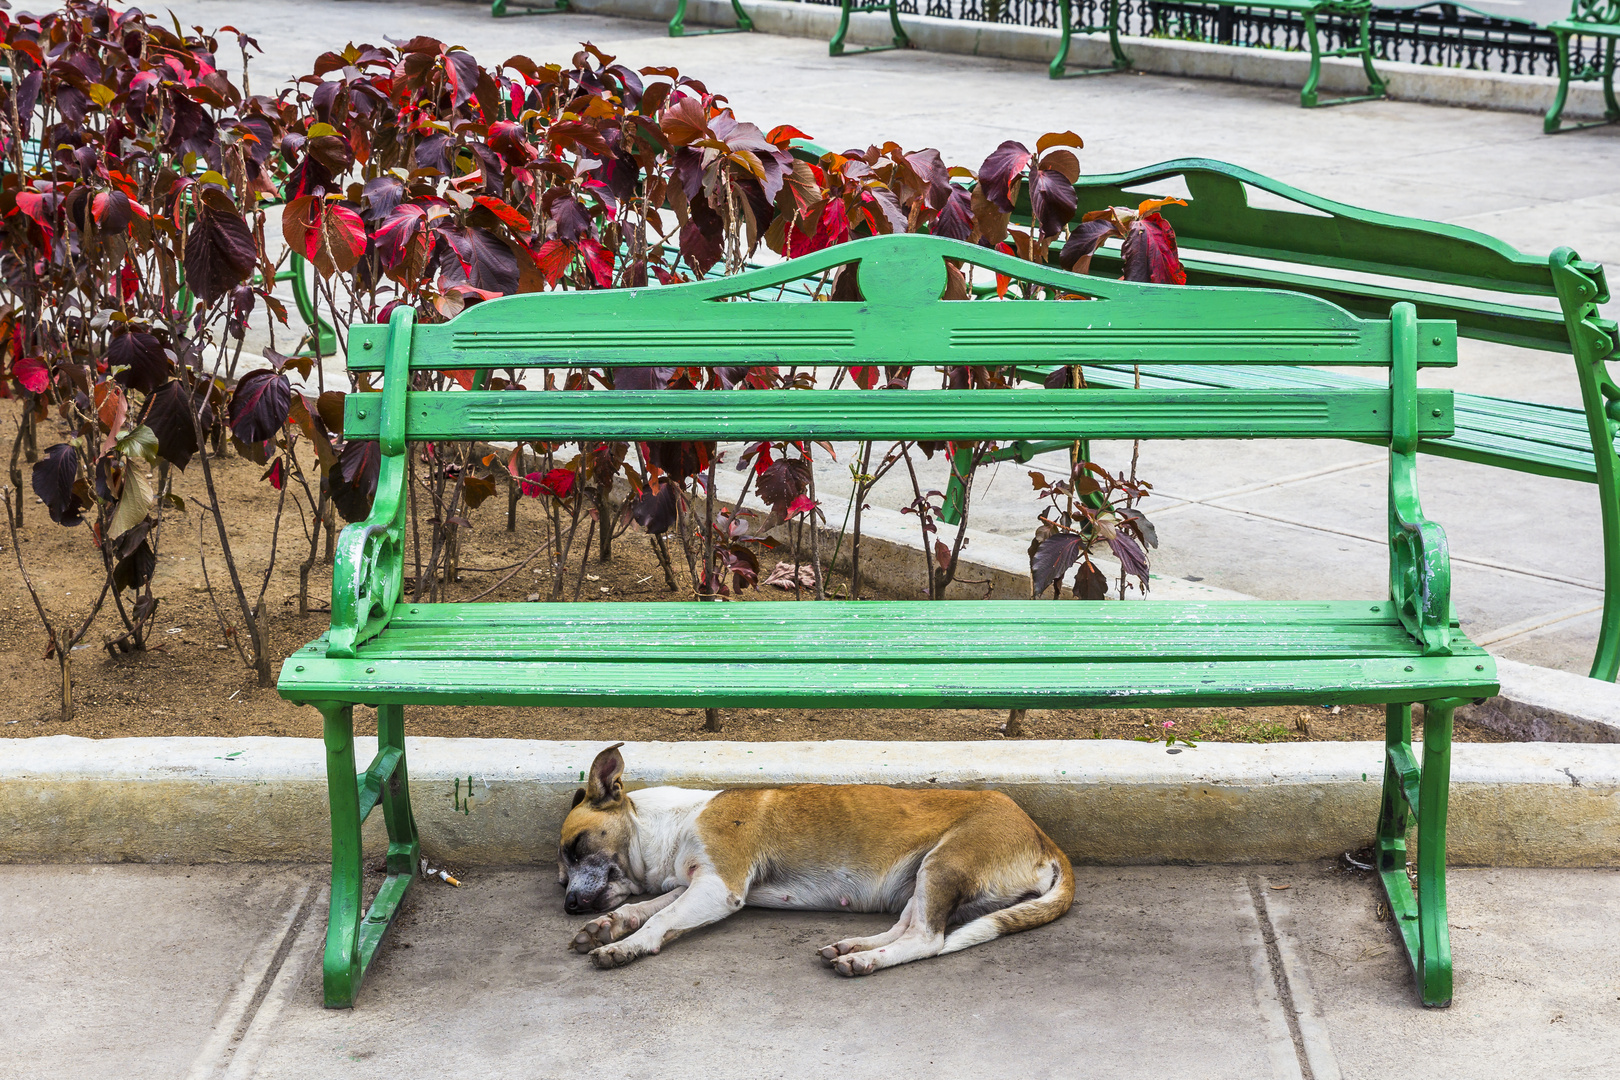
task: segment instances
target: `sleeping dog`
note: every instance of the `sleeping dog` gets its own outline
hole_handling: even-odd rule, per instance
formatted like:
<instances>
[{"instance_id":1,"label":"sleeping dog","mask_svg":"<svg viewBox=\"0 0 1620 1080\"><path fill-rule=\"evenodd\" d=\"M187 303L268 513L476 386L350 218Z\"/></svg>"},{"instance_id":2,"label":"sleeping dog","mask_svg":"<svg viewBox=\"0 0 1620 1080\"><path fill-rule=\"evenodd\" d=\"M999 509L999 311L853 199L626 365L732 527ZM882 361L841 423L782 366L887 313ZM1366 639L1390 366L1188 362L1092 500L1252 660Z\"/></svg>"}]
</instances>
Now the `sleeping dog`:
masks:
<instances>
[{"instance_id":1,"label":"sleeping dog","mask_svg":"<svg viewBox=\"0 0 1620 1080\"><path fill-rule=\"evenodd\" d=\"M627 793L622 786L622 742L599 753L562 826L558 878L566 889L565 908L570 914L602 913L581 928L571 947L589 953L596 966L609 969L655 953L679 935L727 917L746 905L777 908L898 912L898 922L882 935L839 940L817 951L840 974L853 976L961 949L1053 921L1069 910L1074 894L1073 872L1066 856L1008 796L993 791L909 790L867 785L798 785L780 788L713 791L658 787ZM653 893L653 899L626 905L628 897Z\"/></svg>"}]
</instances>

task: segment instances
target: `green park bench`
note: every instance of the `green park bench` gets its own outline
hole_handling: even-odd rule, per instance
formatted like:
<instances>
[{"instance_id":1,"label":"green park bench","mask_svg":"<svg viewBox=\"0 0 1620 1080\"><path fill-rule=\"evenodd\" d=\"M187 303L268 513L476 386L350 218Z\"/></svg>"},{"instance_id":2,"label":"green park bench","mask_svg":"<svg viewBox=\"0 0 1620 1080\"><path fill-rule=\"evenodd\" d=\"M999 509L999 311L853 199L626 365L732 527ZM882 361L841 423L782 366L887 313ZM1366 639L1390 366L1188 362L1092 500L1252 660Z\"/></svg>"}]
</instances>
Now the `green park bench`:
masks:
<instances>
[{"instance_id":1,"label":"green park bench","mask_svg":"<svg viewBox=\"0 0 1620 1080\"><path fill-rule=\"evenodd\" d=\"M666 287L526 294L480 303L444 325L416 325L412 308L396 308L388 325L355 325L348 336L350 370L383 373L382 391L348 397L345 437L380 440L380 478L370 518L343 530L335 562L331 629L283 663L278 690L289 701L312 704L323 714L333 841L333 883L324 964L325 1004L347 1008L418 867L419 851L407 780L403 711L407 704L544 706L906 708L1154 707L1356 702L1388 706L1383 791L1376 836L1377 864L1426 1005L1446 1005L1452 993L1445 897L1445 830L1453 708L1497 691L1495 663L1456 628L1444 532L1423 517L1414 486L1417 445L1453 431L1452 392L1416 387L1418 367L1456 364L1456 327L1399 303L1386 318L1362 318L1302 292L1145 285L1081 276L940 237L906 234L863 239L737 276ZM1390 599L1328 602L834 601L803 603L417 603L404 599L407 447L417 440L1018 440L1056 436L1107 438L1354 438L1389 445ZM1389 384L1250 389L899 391L828 390L435 392L408 390L411 372L649 365L803 366L1128 363L1149 358L1158 365L1348 365L1388 369ZM944 301L948 258L1090 300ZM861 301L776 302L784 285L857 263ZM368 910L362 904L361 822L379 804L387 820L387 872ZM353 706L377 707L378 755L361 771L354 755ZM1421 764L1412 742L1412 702L1426 704ZM1417 890L1408 880L1407 832L1417 823Z\"/></svg>"},{"instance_id":2,"label":"green park bench","mask_svg":"<svg viewBox=\"0 0 1620 1080\"><path fill-rule=\"evenodd\" d=\"M1454 320L1461 336L1571 355L1584 407L1579 409L1464 393L1456 394L1456 431L1448 438L1421 438L1419 452L1597 485L1602 514L1605 596L1600 633L1590 675L1613 682L1620 669L1620 461L1614 448L1620 389L1604 367L1617 339L1615 324L1597 316L1597 305L1609 300L1603 267L1561 247L1544 257L1525 254L1488 235L1462 227L1369 211L1312 195L1235 165L1206 159L1183 159L1122 173L1081 177L1076 216L1112 205L1135 205L1146 193L1175 194L1175 181L1184 183L1188 205L1161 209L1176 231L1189 284L1290 289L1317 295L1359 315L1373 317L1400 301L1414 302L1421 317ZM1356 375L1305 368L1192 365L1086 363L1082 370L1087 385L1112 388L1158 388L1347 387L1372 385ZM1046 441L1000 447L987 460L1025 459L1068 444ZM1092 260L1092 273L1113 277L1119 274L1118 250L1101 249ZM953 470L944 519L955 522L962 489L959 469ZM1255 188L1298 210L1256 206ZM1051 368L1033 365L1021 372L1030 380L1042 380ZM1019 216L1028 221L1027 200Z\"/></svg>"},{"instance_id":3,"label":"green park bench","mask_svg":"<svg viewBox=\"0 0 1620 1080\"><path fill-rule=\"evenodd\" d=\"M1556 37L1560 81L1553 103L1544 120L1544 131L1548 134L1558 133L1562 125L1561 119L1571 81L1602 81L1605 101L1604 120L1571 125L1569 131L1620 121L1620 105L1615 96L1616 41L1620 38L1620 3L1615 0L1574 0L1571 13L1567 18L1548 24L1546 29ZM1592 61L1578 69L1573 68L1570 53L1570 38L1581 36L1602 39L1603 52L1601 61Z\"/></svg>"},{"instance_id":4,"label":"green park bench","mask_svg":"<svg viewBox=\"0 0 1620 1080\"><path fill-rule=\"evenodd\" d=\"M1301 106L1307 108L1381 99L1386 96L1386 82L1373 66L1373 48L1370 36L1372 0L1268 0L1258 3L1241 0L1202 0L1212 6L1280 12L1299 17L1302 23L1302 34L1309 47L1311 60L1308 75L1300 93ZM1119 0L1107 0L1103 23L1095 25L1075 25L1073 18L1073 0L1060 0L1060 42L1057 54L1051 62L1049 72L1054 79L1072 75L1101 73L1128 68L1131 62L1120 46ZM1369 86L1365 94L1322 100L1318 93L1323 56L1361 58ZM1111 68L1070 71L1066 65L1073 33L1108 33L1113 60ZM1318 18L1332 16L1354 20L1358 28L1356 43L1335 49L1323 49Z\"/></svg>"},{"instance_id":5,"label":"green park bench","mask_svg":"<svg viewBox=\"0 0 1620 1080\"><path fill-rule=\"evenodd\" d=\"M688 0L676 0L675 10L668 24L669 36L676 37L731 33L752 31L753 23L741 5L740 0L731 0L737 23L734 27L718 27L695 31L686 30L685 19ZM570 13L569 0L552 0L548 3L529 3L522 0L492 0L491 13L494 18L527 15L544 15Z\"/></svg>"}]
</instances>

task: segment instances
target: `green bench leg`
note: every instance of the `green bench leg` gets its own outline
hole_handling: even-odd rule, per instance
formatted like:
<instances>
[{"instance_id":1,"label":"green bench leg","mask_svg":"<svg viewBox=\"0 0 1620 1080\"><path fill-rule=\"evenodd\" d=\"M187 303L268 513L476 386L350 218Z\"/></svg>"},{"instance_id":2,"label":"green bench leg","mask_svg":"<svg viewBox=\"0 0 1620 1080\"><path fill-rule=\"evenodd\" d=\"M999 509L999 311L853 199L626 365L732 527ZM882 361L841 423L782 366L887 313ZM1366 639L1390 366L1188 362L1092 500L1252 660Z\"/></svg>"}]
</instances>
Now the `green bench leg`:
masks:
<instances>
[{"instance_id":1,"label":"green bench leg","mask_svg":"<svg viewBox=\"0 0 1620 1080\"><path fill-rule=\"evenodd\" d=\"M1300 95L1302 108L1314 108L1383 99L1387 92L1387 83L1374 67L1370 39L1370 6L1359 12L1359 40L1356 46L1334 50L1329 56L1360 56L1369 84L1367 93L1342 97L1326 101L1320 100L1318 92L1323 54L1315 11L1307 11L1302 14L1305 35L1309 43L1311 60L1309 73Z\"/></svg>"},{"instance_id":2,"label":"green bench leg","mask_svg":"<svg viewBox=\"0 0 1620 1080\"><path fill-rule=\"evenodd\" d=\"M829 55L834 57L886 51L908 48L911 43L898 18L897 0L886 0L880 3L864 3L857 6L856 0L841 0L841 14L839 24L829 44ZM886 10L890 18L892 31L892 45L861 48L846 52L844 44L852 13Z\"/></svg>"},{"instance_id":3,"label":"green bench leg","mask_svg":"<svg viewBox=\"0 0 1620 1080\"><path fill-rule=\"evenodd\" d=\"M1049 78L1057 79L1116 73L1131 68L1131 60L1123 51L1119 38L1119 0L1108 0L1105 28L1086 27L1083 32L1094 32L1098 29L1107 29L1112 57L1111 66L1104 68L1092 68L1069 71L1066 67L1073 29L1072 0L1060 0L1061 36L1058 50L1049 66Z\"/></svg>"},{"instance_id":4,"label":"green bench leg","mask_svg":"<svg viewBox=\"0 0 1620 1080\"><path fill-rule=\"evenodd\" d=\"M1561 128L1561 115L1566 103L1571 79L1571 74L1568 33L1554 30L1558 59L1559 84L1552 104L1544 119L1544 134L1556 134Z\"/></svg>"},{"instance_id":5,"label":"green bench leg","mask_svg":"<svg viewBox=\"0 0 1620 1080\"><path fill-rule=\"evenodd\" d=\"M1390 705L1386 714L1386 759L1375 853L1376 865L1389 901L1390 914L1401 935L1413 969L1424 1006L1448 1007L1452 997L1452 968L1446 898L1446 828L1453 715L1459 699L1427 702L1422 767L1417 766L1411 747L1411 705ZM1417 891L1408 879L1406 836L1413 817L1418 821Z\"/></svg>"},{"instance_id":6,"label":"green bench leg","mask_svg":"<svg viewBox=\"0 0 1620 1080\"><path fill-rule=\"evenodd\" d=\"M520 4L518 10L509 10L508 0L492 0L491 11L492 17L499 18L517 15L545 15L569 12L568 0L556 0L552 6L535 6L527 4Z\"/></svg>"},{"instance_id":7,"label":"green bench leg","mask_svg":"<svg viewBox=\"0 0 1620 1080\"><path fill-rule=\"evenodd\" d=\"M697 31L688 31L685 26L687 0L677 0L677 5L674 13L668 24L669 37L699 36L753 31L752 21L743 9L739 0L731 0L737 22L735 27L718 27Z\"/></svg>"},{"instance_id":8,"label":"green bench leg","mask_svg":"<svg viewBox=\"0 0 1620 1080\"><path fill-rule=\"evenodd\" d=\"M1615 96L1614 79L1616 67L1616 39L1610 36L1604 40L1604 55L1601 68L1587 67L1578 72L1573 69L1570 54L1570 31L1554 30L1558 55L1559 85L1552 104L1544 119L1544 134L1555 134L1561 131L1573 131L1610 124L1620 120L1620 103ZM1604 93L1605 111L1603 120L1577 123L1564 127L1561 117L1572 81L1589 81L1601 78Z\"/></svg>"},{"instance_id":9,"label":"green bench leg","mask_svg":"<svg viewBox=\"0 0 1620 1080\"><path fill-rule=\"evenodd\" d=\"M309 284L310 267L307 261L295 252L290 255L288 267L275 275L275 282L289 281L297 310L308 330L305 338L309 343L310 348L323 358L334 357L337 351L337 340L335 329L319 316Z\"/></svg>"},{"instance_id":10,"label":"green bench leg","mask_svg":"<svg viewBox=\"0 0 1620 1080\"><path fill-rule=\"evenodd\" d=\"M377 757L367 771L357 775L353 735L353 705L329 701L316 706L323 715L332 835L332 884L323 967L323 995L326 1008L352 1008L365 971L416 874L419 846L410 806L405 767L402 706L379 706L379 744ZM362 917L364 876L361 827L371 808L382 804L389 834L387 873L369 909Z\"/></svg>"}]
</instances>

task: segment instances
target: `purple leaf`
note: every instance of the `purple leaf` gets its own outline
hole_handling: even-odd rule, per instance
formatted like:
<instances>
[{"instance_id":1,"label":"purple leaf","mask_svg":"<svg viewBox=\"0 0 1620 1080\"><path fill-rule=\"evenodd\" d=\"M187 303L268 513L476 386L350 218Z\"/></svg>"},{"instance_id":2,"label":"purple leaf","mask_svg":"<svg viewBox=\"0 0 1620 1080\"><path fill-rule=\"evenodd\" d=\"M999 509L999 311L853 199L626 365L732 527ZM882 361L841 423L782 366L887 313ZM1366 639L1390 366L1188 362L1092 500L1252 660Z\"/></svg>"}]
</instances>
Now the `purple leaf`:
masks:
<instances>
[{"instance_id":1,"label":"purple leaf","mask_svg":"<svg viewBox=\"0 0 1620 1080\"><path fill-rule=\"evenodd\" d=\"M375 440L354 439L345 443L339 453L336 473L331 482L332 503L347 522L362 521L369 515L377 487L380 462L380 443Z\"/></svg>"},{"instance_id":2,"label":"purple leaf","mask_svg":"<svg viewBox=\"0 0 1620 1080\"><path fill-rule=\"evenodd\" d=\"M1054 582L1060 579L1074 563L1080 552L1082 545L1081 537L1072 533L1059 533L1049 537L1040 544L1031 560L1034 582L1034 595L1038 597L1044 594Z\"/></svg>"},{"instance_id":3,"label":"purple leaf","mask_svg":"<svg viewBox=\"0 0 1620 1080\"><path fill-rule=\"evenodd\" d=\"M1016 141L1006 140L986 158L979 172L980 185L986 199L1005 212L1011 212L1014 208L1013 201L1017 184L1032 155L1028 148Z\"/></svg>"},{"instance_id":4,"label":"purple leaf","mask_svg":"<svg viewBox=\"0 0 1620 1080\"><path fill-rule=\"evenodd\" d=\"M108 347L108 362L115 370L114 379L122 385L149 394L169 379L173 366L160 340L152 334L138 331L116 335Z\"/></svg>"},{"instance_id":5,"label":"purple leaf","mask_svg":"<svg viewBox=\"0 0 1620 1080\"><path fill-rule=\"evenodd\" d=\"M228 418L232 433L244 443L257 443L273 439L287 419L291 403L291 387L286 375L262 368L248 374L239 381L229 403Z\"/></svg>"},{"instance_id":6,"label":"purple leaf","mask_svg":"<svg viewBox=\"0 0 1620 1080\"><path fill-rule=\"evenodd\" d=\"M33 491L46 506L53 522L67 526L75 526L82 522L81 512L85 507L74 489L79 472L79 460L71 444L62 443L51 447L33 467L31 478Z\"/></svg>"}]
</instances>

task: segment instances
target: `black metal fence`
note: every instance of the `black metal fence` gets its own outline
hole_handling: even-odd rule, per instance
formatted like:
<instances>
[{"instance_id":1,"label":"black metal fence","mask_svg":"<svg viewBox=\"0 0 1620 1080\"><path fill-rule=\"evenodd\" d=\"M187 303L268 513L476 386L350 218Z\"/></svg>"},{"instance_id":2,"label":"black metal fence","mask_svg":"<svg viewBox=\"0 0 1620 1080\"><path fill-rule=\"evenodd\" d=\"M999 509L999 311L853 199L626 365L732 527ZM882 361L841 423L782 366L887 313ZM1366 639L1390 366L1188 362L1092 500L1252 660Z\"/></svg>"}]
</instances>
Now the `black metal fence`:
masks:
<instances>
[{"instance_id":1,"label":"black metal fence","mask_svg":"<svg viewBox=\"0 0 1620 1080\"><path fill-rule=\"evenodd\" d=\"M1378 58L1433 66L1529 75L1557 75L1555 37L1531 21L1491 15L1452 3L1429 3L1411 8L1374 8L1371 33ZM1186 0L1120 0L1120 29L1123 34L1288 50L1308 50L1300 15L1257 4L1238 8ZM1059 0L898 0L901 12L970 21L1050 28L1060 27ZM1324 49L1354 43L1360 32L1355 19L1326 14L1318 18ZM1106 0L1072 0L1075 26L1097 26L1106 19ZM1576 39L1571 42L1571 61L1578 68L1599 58L1595 39ZM836 4L838 0L803 0L812 3Z\"/></svg>"}]
</instances>

